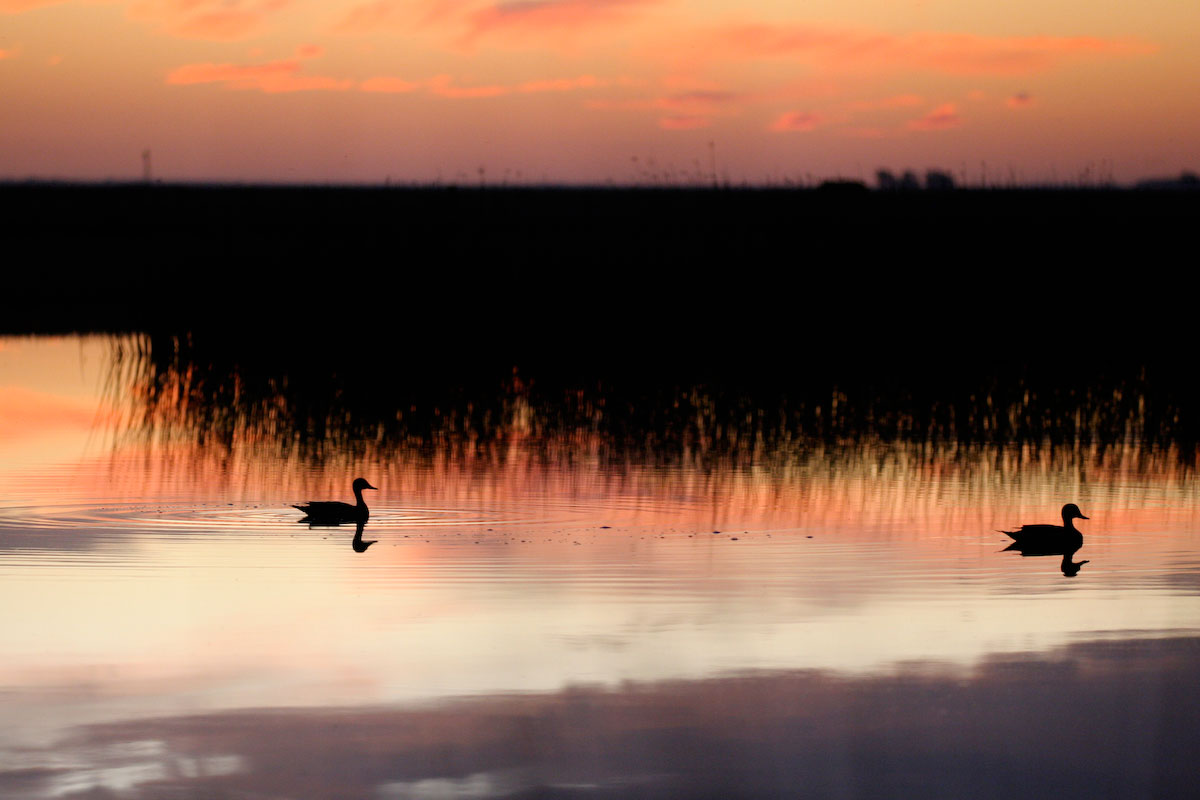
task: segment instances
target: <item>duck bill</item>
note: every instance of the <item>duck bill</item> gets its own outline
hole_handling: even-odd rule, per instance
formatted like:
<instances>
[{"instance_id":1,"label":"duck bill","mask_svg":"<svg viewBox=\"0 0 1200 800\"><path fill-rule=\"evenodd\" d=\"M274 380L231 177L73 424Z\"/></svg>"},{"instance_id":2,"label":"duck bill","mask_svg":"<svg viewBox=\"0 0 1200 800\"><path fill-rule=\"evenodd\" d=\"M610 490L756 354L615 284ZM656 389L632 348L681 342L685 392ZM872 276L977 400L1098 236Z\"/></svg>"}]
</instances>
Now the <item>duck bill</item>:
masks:
<instances>
[{"instance_id":1,"label":"duck bill","mask_svg":"<svg viewBox=\"0 0 1200 800\"><path fill-rule=\"evenodd\" d=\"M1080 516L1079 514L1079 518L1085 520L1089 520L1090 518L1081 514Z\"/></svg>"},{"instance_id":2,"label":"duck bill","mask_svg":"<svg viewBox=\"0 0 1200 800\"><path fill-rule=\"evenodd\" d=\"M364 488L372 490L377 490L377 487L372 486L368 483Z\"/></svg>"}]
</instances>

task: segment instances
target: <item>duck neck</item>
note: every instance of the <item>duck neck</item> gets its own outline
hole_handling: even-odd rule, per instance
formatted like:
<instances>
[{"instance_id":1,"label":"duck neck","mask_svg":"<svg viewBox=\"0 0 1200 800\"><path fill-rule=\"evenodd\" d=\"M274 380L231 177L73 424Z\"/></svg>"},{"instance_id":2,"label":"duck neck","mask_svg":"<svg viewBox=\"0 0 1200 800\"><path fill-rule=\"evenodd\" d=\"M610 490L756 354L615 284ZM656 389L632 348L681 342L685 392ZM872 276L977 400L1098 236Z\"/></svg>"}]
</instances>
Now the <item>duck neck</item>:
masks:
<instances>
[{"instance_id":1,"label":"duck neck","mask_svg":"<svg viewBox=\"0 0 1200 800\"><path fill-rule=\"evenodd\" d=\"M1063 527L1068 531L1073 532L1077 532L1074 526L1072 517L1064 516L1063 519ZM360 500L361 503L361 497Z\"/></svg>"},{"instance_id":2,"label":"duck neck","mask_svg":"<svg viewBox=\"0 0 1200 800\"><path fill-rule=\"evenodd\" d=\"M355 487L353 491L356 499L356 506L360 508L365 508L366 506L363 496L362 492L363 490L359 487Z\"/></svg>"}]
</instances>

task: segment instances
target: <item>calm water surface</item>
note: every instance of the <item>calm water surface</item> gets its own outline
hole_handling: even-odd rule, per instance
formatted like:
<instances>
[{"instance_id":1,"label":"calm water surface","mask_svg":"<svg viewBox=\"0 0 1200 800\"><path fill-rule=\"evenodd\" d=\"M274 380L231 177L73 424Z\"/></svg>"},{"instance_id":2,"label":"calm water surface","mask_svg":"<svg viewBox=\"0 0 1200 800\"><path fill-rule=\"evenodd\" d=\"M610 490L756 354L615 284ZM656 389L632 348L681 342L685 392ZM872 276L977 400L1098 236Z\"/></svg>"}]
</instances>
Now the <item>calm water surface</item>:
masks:
<instances>
[{"instance_id":1,"label":"calm water surface","mask_svg":"<svg viewBox=\"0 0 1200 800\"><path fill-rule=\"evenodd\" d=\"M248 434L216 445L162 425L149 436L129 434L129 388L113 377L111 339L0 339L0 702L0 797L829 797L1188 796L1200 750L1195 683L1200 676L1200 507L1195 466L1173 449L1138 445L936 445L871 440L796 442L747 457L614 458L589 436L543 437L513 435L478 446L358 447L305 459L284 439ZM1062 503L1077 502L1087 516L1079 575L1065 577L1058 557L1020 557L996 529L1056 520ZM350 498L349 481L360 474L375 484L364 553L352 549L353 527L308 528L289 503Z\"/></svg>"}]
</instances>

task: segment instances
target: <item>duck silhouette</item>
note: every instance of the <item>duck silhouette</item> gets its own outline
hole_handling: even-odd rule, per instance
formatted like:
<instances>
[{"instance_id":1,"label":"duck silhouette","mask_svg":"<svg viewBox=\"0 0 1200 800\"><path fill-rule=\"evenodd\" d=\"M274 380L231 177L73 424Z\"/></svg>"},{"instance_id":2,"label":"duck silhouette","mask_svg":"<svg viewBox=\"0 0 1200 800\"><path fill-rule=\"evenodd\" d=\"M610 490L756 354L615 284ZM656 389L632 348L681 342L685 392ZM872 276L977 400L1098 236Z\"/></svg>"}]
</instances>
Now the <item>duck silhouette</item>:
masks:
<instances>
[{"instance_id":1,"label":"duck silhouette","mask_svg":"<svg viewBox=\"0 0 1200 800\"><path fill-rule=\"evenodd\" d=\"M352 488L357 503L353 505L336 501L319 501L293 506L307 515L298 522L314 525L338 525L344 523L360 522L365 523L369 517L369 511L361 493L366 489L377 490L362 477L353 480Z\"/></svg>"},{"instance_id":2,"label":"duck silhouette","mask_svg":"<svg viewBox=\"0 0 1200 800\"><path fill-rule=\"evenodd\" d=\"M1011 531L1000 531L1014 540L1004 551L1018 551L1024 556L1045 556L1062 555L1061 569L1064 575L1072 578L1088 560L1073 562L1072 557L1083 545L1083 536L1073 525L1073 519L1090 519L1083 515L1077 505L1070 503L1063 506L1062 515L1063 525L1038 524L1026 525Z\"/></svg>"}]
</instances>

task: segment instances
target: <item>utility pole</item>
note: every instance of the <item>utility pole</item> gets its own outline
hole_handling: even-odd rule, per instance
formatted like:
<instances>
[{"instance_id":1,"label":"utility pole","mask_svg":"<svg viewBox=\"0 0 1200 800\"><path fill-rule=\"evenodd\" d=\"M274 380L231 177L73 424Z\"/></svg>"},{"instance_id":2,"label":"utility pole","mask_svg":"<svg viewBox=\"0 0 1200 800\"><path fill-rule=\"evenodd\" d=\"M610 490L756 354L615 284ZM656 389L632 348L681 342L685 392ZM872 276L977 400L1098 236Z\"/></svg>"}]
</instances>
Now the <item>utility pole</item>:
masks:
<instances>
[{"instance_id":1,"label":"utility pole","mask_svg":"<svg viewBox=\"0 0 1200 800\"><path fill-rule=\"evenodd\" d=\"M142 155L143 169L143 180L147 183L152 183L151 149L143 149Z\"/></svg>"}]
</instances>

